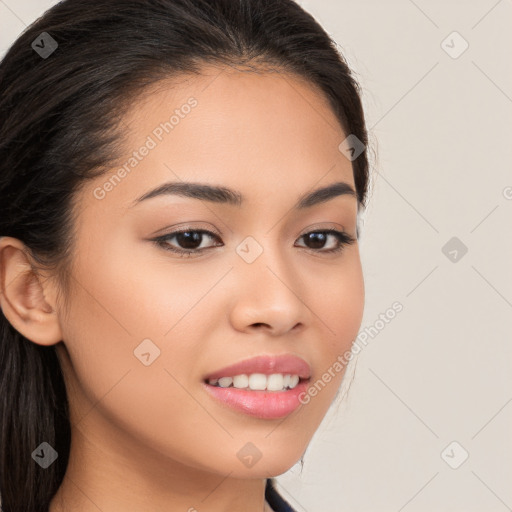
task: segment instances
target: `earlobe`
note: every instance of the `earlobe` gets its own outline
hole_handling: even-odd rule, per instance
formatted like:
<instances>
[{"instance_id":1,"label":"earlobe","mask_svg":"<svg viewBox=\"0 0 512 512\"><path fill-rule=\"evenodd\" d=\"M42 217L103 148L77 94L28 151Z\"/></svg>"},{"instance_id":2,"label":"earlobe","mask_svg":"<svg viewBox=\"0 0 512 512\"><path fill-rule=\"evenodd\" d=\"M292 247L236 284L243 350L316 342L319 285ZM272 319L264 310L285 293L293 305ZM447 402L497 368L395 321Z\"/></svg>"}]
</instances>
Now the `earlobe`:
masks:
<instances>
[{"instance_id":1,"label":"earlobe","mask_svg":"<svg viewBox=\"0 0 512 512\"><path fill-rule=\"evenodd\" d=\"M62 338L58 317L54 305L50 304L45 297L51 295L49 288L51 284L43 281L31 265L25 246L20 240L10 237L0 237L0 306L4 315L11 325L26 338L40 345L52 345L58 343Z\"/></svg>"}]
</instances>

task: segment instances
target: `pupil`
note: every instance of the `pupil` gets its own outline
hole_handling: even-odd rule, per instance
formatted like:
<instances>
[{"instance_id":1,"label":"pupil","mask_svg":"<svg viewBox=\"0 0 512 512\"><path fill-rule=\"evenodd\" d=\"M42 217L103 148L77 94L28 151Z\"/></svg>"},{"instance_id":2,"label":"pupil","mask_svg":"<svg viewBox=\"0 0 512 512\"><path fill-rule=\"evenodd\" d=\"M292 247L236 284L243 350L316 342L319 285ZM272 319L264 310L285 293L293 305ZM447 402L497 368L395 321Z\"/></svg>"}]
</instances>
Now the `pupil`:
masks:
<instances>
[{"instance_id":1,"label":"pupil","mask_svg":"<svg viewBox=\"0 0 512 512\"><path fill-rule=\"evenodd\" d=\"M307 237L309 240L309 242L313 241L313 247L311 248L322 248L325 242L325 240L326 234L322 233L310 233Z\"/></svg>"},{"instance_id":2,"label":"pupil","mask_svg":"<svg viewBox=\"0 0 512 512\"><path fill-rule=\"evenodd\" d=\"M197 232L184 232L176 235L178 243L184 248L189 249L193 249L197 248L196 245L199 246L201 243L202 234Z\"/></svg>"}]
</instances>

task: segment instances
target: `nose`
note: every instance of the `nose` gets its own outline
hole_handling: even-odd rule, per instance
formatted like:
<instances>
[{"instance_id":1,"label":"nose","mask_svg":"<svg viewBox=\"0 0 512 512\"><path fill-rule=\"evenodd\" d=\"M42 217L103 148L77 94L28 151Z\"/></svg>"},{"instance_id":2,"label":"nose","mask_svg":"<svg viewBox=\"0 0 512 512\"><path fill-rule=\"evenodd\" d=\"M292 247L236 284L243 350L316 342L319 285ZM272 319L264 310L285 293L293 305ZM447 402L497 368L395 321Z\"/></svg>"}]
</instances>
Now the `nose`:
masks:
<instances>
[{"instance_id":1,"label":"nose","mask_svg":"<svg viewBox=\"0 0 512 512\"><path fill-rule=\"evenodd\" d=\"M233 279L237 279L234 285L236 292L232 297L230 305L230 320L233 327L239 331L249 333L261 330L272 336L281 336L289 331L303 329L309 322L312 313L306 304L306 290L299 285L300 279L289 263L285 262L282 257L273 256L266 250L251 265L240 260L232 271Z\"/></svg>"}]
</instances>

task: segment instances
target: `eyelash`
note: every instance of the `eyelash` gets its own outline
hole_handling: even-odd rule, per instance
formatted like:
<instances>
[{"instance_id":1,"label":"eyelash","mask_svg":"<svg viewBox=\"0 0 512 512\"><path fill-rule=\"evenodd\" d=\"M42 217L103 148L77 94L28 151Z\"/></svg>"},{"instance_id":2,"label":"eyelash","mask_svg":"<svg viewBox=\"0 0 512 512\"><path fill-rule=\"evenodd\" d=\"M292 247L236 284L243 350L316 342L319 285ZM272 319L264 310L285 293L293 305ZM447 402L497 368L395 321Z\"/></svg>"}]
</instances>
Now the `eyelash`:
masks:
<instances>
[{"instance_id":1,"label":"eyelash","mask_svg":"<svg viewBox=\"0 0 512 512\"><path fill-rule=\"evenodd\" d=\"M178 254L181 257L191 257L193 254L198 255L208 249L214 248L210 247L201 249L194 249L190 250L184 249L178 249L169 245L168 241L178 235L186 233L200 233L205 234L214 238L221 239L218 235L207 230L199 229L183 229L156 238L152 240L154 242L165 250ZM318 249L312 249L305 247L301 247L315 252L326 253L338 253L342 251L345 246L352 244L357 240L345 232L332 229L326 229L324 230L315 230L305 233L299 237L299 239L314 233L330 234L336 237L339 243L338 247L326 250Z\"/></svg>"}]
</instances>

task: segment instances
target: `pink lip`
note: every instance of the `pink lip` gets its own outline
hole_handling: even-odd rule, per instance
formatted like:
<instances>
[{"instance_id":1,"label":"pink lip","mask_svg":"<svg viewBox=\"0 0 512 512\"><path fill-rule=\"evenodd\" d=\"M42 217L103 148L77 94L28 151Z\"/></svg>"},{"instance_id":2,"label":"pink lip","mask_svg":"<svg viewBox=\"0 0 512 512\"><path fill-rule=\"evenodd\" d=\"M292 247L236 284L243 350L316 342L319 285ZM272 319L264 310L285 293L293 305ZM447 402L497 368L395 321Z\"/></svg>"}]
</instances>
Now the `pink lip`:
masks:
<instances>
[{"instance_id":1,"label":"pink lip","mask_svg":"<svg viewBox=\"0 0 512 512\"><path fill-rule=\"evenodd\" d=\"M237 363L218 370L206 376L204 380L226 377L232 377L237 375L246 374L260 373L268 375L277 373L297 375L302 379L309 379L311 372L310 365L302 358L289 354L275 356L265 355L247 359Z\"/></svg>"},{"instance_id":2,"label":"pink lip","mask_svg":"<svg viewBox=\"0 0 512 512\"><path fill-rule=\"evenodd\" d=\"M239 389L230 387L226 388L212 386L206 383L202 384L209 395L216 401L222 404L245 414L262 419L275 419L282 418L290 414L298 408L301 404L301 396L307 394L308 380L299 382L295 388L285 391L270 391Z\"/></svg>"}]
</instances>

